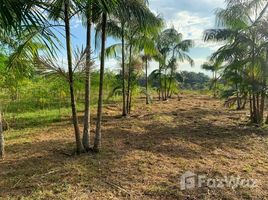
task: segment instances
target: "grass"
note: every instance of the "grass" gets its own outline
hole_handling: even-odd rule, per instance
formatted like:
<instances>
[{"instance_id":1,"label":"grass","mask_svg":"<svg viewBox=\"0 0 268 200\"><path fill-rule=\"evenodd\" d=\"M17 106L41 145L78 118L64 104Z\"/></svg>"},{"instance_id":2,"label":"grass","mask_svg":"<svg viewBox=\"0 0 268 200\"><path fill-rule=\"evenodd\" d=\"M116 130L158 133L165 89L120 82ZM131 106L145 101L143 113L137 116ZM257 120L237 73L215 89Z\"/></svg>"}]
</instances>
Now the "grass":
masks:
<instances>
[{"instance_id":1,"label":"grass","mask_svg":"<svg viewBox=\"0 0 268 200\"><path fill-rule=\"evenodd\" d=\"M145 105L143 100L135 105L135 109L129 118L120 118L120 104L106 104L104 110L103 127L102 131L103 135L102 151L98 154L84 154L80 156L70 156L74 148L74 137L73 128L70 122L70 110L64 111L59 121L53 122L57 115L57 110L48 111L40 114L30 113L17 116L17 121L22 122L28 118L30 123L23 126L19 126L6 132L6 157L4 161L0 161L0 199L143 199L147 200L168 199L264 199L268 197L267 184L268 157L267 159L268 141L267 129L248 126L245 111L234 111L223 108L222 102L205 95L183 93L181 102L174 99L167 102L155 102L151 105ZM212 177L230 175L239 176L245 178L253 178L258 180L258 187L250 189L240 188L233 189L229 188L215 189L204 187L191 190L181 191L179 183L181 175L188 170ZM95 109L93 109L91 130L93 135L95 127ZM32 120L40 120L41 124L30 126ZM82 114L80 111L79 116L80 125L82 130Z\"/></svg>"}]
</instances>

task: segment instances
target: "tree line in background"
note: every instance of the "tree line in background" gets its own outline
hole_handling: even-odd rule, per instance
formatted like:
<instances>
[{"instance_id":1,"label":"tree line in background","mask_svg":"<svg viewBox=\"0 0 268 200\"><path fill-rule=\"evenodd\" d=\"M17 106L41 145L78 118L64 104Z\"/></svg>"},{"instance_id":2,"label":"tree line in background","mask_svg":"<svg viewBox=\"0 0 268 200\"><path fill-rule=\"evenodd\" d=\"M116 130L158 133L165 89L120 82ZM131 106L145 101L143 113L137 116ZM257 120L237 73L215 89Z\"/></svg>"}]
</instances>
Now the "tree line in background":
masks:
<instances>
[{"instance_id":1,"label":"tree line in background","mask_svg":"<svg viewBox=\"0 0 268 200\"><path fill-rule=\"evenodd\" d=\"M99 152L101 145L101 129L104 80L108 80L110 85L117 85L111 82L115 80L121 91L122 99L122 116L127 116L131 111L133 100L133 95L135 88L140 81L140 73L145 68L145 87L146 103L149 104L149 77L148 72L149 62L153 59L159 63L159 69L153 72L152 76L158 80L158 89L159 99L166 100L171 97L173 89L177 84L176 69L178 61L187 61L193 66L193 60L186 54L193 45L192 40L182 40L182 35L173 28L167 29L163 31L164 23L161 17L157 16L150 11L146 0L60 0L46 1L20 0L16 1L6 0L0 6L0 23L1 29L0 33L1 51L1 73L11 75L1 77L1 83L6 86L2 90L9 91L14 101L21 98L20 96L34 96L33 92L39 92L38 103L45 105L47 100L47 95L52 96L51 91L55 92L55 97L59 98L69 97L72 111L72 120L74 128L77 154L87 151ZM72 45L71 22L74 17L82 19L82 23L86 30L85 48L73 50ZM90 139L90 111L92 88L97 84L98 90L97 116L95 138L92 147ZM115 76L111 73L105 73L105 61L107 57L115 57L121 60L121 69L120 74ZM82 96L84 105L84 123L82 137L78 123L77 108L77 96ZM37 83L47 84L47 89L41 92L42 88L22 93L20 87L24 88L32 84L33 89ZM61 49L65 46L67 63L60 64L57 54ZM117 40L119 43L106 48L106 39L109 35ZM98 57L100 62L98 73L92 69ZM3 132L1 128L0 133L0 145L2 150L4 145ZM57 36L59 32L66 39L63 45ZM81 85L85 92L79 94ZM95 41L95 47L92 46L92 37ZM109 79L109 74L113 79ZM68 89L65 84L68 83ZM93 58L95 54L97 58Z\"/></svg>"},{"instance_id":2,"label":"tree line in background","mask_svg":"<svg viewBox=\"0 0 268 200\"><path fill-rule=\"evenodd\" d=\"M247 101L249 104L250 118L252 123L261 124L266 121L268 124L268 115L265 121L265 103L267 99L268 55L268 47L267 39L268 35L267 28L268 23L267 19L268 15L267 10L268 6L268 2L263 0L244 0L234 1L228 0L226 9L219 9L216 13L217 21L219 28L206 30L204 37L206 41L214 41L223 43L223 45L211 56L210 61L204 64L203 68L212 72L213 74L213 81L212 88L216 97L219 90L223 90L223 96L228 97L227 103L236 103L238 110L246 108ZM220 88L221 84L225 87Z\"/></svg>"}]
</instances>

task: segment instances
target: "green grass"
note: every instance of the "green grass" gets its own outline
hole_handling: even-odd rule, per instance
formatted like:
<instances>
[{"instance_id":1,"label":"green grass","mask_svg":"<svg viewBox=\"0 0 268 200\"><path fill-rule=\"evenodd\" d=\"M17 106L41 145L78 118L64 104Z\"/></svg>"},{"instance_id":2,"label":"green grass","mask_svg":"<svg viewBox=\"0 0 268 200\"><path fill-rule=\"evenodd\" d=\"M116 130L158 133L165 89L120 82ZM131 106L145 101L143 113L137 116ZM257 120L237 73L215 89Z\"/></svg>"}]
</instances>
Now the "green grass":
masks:
<instances>
[{"instance_id":1,"label":"green grass","mask_svg":"<svg viewBox=\"0 0 268 200\"><path fill-rule=\"evenodd\" d=\"M26 128L33 127L40 127L48 125L52 123L59 122L64 118L71 115L71 108L62 108L60 109L42 109L30 112L16 113L7 113L5 114L5 118L9 124L10 127L16 129ZM83 109L83 105L79 103L78 107L78 111L82 111Z\"/></svg>"}]
</instances>

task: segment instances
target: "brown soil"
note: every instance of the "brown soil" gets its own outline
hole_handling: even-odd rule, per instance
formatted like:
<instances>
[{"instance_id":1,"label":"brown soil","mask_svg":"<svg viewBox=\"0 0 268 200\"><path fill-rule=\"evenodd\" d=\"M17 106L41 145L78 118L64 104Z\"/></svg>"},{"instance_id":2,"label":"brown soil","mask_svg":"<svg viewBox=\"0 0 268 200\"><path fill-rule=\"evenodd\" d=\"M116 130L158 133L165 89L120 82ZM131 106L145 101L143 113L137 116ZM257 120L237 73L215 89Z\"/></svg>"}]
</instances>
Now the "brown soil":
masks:
<instances>
[{"instance_id":1,"label":"brown soil","mask_svg":"<svg viewBox=\"0 0 268 200\"><path fill-rule=\"evenodd\" d=\"M74 146L74 135L71 123L67 120L44 127L16 130L6 132L6 159L0 162L0 199L112 199L149 199L153 200L180 199L268 199L268 135L267 130L247 125L247 113L243 111L236 111L223 108L221 101L213 99L207 96L197 95L184 95L180 102L175 99L165 102L155 102L147 107L143 101L135 105L133 113L127 118L120 118L120 105L107 105L104 110L102 151L98 154L85 154L78 156L70 155ZM211 178L227 176L239 176L246 179L257 179L257 188L213 188L205 187L184 191L180 190L180 176L187 171L191 171L197 174L201 174ZM92 135L96 128L92 125Z\"/></svg>"}]
</instances>

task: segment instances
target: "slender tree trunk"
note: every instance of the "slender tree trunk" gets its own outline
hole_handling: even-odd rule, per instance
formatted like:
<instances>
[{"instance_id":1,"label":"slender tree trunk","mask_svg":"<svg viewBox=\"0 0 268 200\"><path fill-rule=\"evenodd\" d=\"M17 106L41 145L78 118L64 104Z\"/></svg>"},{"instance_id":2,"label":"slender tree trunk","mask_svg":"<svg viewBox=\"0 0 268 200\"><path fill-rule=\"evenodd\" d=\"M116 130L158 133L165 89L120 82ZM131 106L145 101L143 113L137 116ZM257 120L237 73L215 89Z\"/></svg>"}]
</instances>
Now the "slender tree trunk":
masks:
<instances>
[{"instance_id":1,"label":"slender tree trunk","mask_svg":"<svg viewBox=\"0 0 268 200\"><path fill-rule=\"evenodd\" d=\"M148 106L149 102L149 98L148 91L149 93L148 88L148 60L146 57L145 62L145 68L146 74L145 72L146 76L146 103Z\"/></svg>"},{"instance_id":2,"label":"slender tree trunk","mask_svg":"<svg viewBox=\"0 0 268 200\"><path fill-rule=\"evenodd\" d=\"M172 94L171 90L172 78L172 74L171 77L169 79L169 83L168 90L167 94L168 98L171 98L171 92Z\"/></svg>"},{"instance_id":3,"label":"slender tree trunk","mask_svg":"<svg viewBox=\"0 0 268 200\"><path fill-rule=\"evenodd\" d=\"M254 90L252 95L253 101L253 114L254 118L253 119L253 123L258 123L257 107L256 97L256 93L255 95Z\"/></svg>"},{"instance_id":4,"label":"slender tree trunk","mask_svg":"<svg viewBox=\"0 0 268 200\"><path fill-rule=\"evenodd\" d=\"M99 95L98 105L97 118L96 129L96 133L95 137L93 150L97 153L100 149L101 145L101 129L102 113L103 95L103 91L104 73L105 56L106 38L106 29L107 19L107 15L108 14L104 13L102 15L102 39L101 54L100 73Z\"/></svg>"},{"instance_id":5,"label":"slender tree trunk","mask_svg":"<svg viewBox=\"0 0 268 200\"><path fill-rule=\"evenodd\" d=\"M253 123L257 123L258 125L259 121L258 106L258 100L259 102L258 95L256 95L256 89L257 89L255 81L254 69L253 68L251 72L252 74L252 84L253 92L252 90L253 106ZM254 46L253 44L252 57L252 66L255 67L255 45ZM254 34L252 41L253 39L253 43L255 44L256 38L255 39L255 35Z\"/></svg>"},{"instance_id":6,"label":"slender tree trunk","mask_svg":"<svg viewBox=\"0 0 268 200\"><path fill-rule=\"evenodd\" d=\"M161 99L162 88L161 77L162 79L161 74L161 65L159 61L159 102ZM162 98L163 100L163 95Z\"/></svg>"},{"instance_id":7,"label":"slender tree trunk","mask_svg":"<svg viewBox=\"0 0 268 200\"><path fill-rule=\"evenodd\" d=\"M124 29L124 23L122 23L122 34L121 32L122 40L121 38L122 42L122 89L123 101L122 116L127 116L126 101L126 96L125 79L125 41L124 34L125 36Z\"/></svg>"},{"instance_id":8,"label":"slender tree trunk","mask_svg":"<svg viewBox=\"0 0 268 200\"><path fill-rule=\"evenodd\" d=\"M2 115L0 110L0 159L3 159L4 157L4 137L3 130Z\"/></svg>"},{"instance_id":9,"label":"slender tree trunk","mask_svg":"<svg viewBox=\"0 0 268 200\"><path fill-rule=\"evenodd\" d=\"M244 102L242 104L242 100L241 103L242 106L241 107L241 110L244 110L245 109L248 97L247 93L245 93L243 97Z\"/></svg>"},{"instance_id":10,"label":"slender tree trunk","mask_svg":"<svg viewBox=\"0 0 268 200\"><path fill-rule=\"evenodd\" d=\"M264 78L263 82L263 86L261 94L261 98L260 113L260 117L262 123L264 120L264 110L265 104L266 92L265 94L266 90L266 81Z\"/></svg>"},{"instance_id":11,"label":"slender tree trunk","mask_svg":"<svg viewBox=\"0 0 268 200\"><path fill-rule=\"evenodd\" d=\"M257 123L260 124L261 123L260 108L260 92L258 91L256 96L257 102Z\"/></svg>"},{"instance_id":12,"label":"slender tree trunk","mask_svg":"<svg viewBox=\"0 0 268 200\"><path fill-rule=\"evenodd\" d=\"M216 82L216 78L217 74L216 76L216 71L213 72L214 78L214 84L213 89L214 87L213 91L214 89L213 93L215 93L213 95L215 99L217 95L216 94L216 86L217 88Z\"/></svg>"},{"instance_id":13,"label":"slender tree trunk","mask_svg":"<svg viewBox=\"0 0 268 200\"><path fill-rule=\"evenodd\" d=\"M129 104L128 111L129 109L129 115L131 113L132 103L132 94L133 88L131 87L130 91Z\"/></svg>"},{"instance_id":14,"label":"slender tree trunk","mask_svg":"<svg viewBox=\"0 0 268 200\"><path fill-rule=\"evenodd\" d=\"M235 84L236 90L237 104L237 110L241 110L241 104L239 96L238 84L237 83Z\"/></svg>"},{"instance_id":15,"label":"slender tree trunk","mask_svg":"<svg viewBox=\"0 0 268 200\"><path fill-rule=\"evenodd\" d=\"M165 69L165 73L164 82L164 96L165 94L164 100L167 100L167 69Z\"/></svg>"},{"instance_id":16,"label":"slender tree trunk","mask_svg":"<svg viewBox=\"0 0 268 200\"><path fill-rule=\"evenodd\" d=\"M86 63L85 82L85 104L84 123L83 137L82 142L84 147L86 151L89 151L90 149L90 84L91 64L91 6L89 5L87 20L87 38L86 57Z\"/></svg>"},{"instance_id":17,"label":"slender tree trunk","mask_svg":"<svg viewBox=\"0 0 268 200\"><path fill-rule=\"evenodd\" d=\"M132 59L132 45L130 45L129 54L129 62L128 77L128 82L127 97L127 113L130 114L130 95L131 97L130 93L131 85L132 80L131 82L132 69L131 65Z\"/></svg>"},{"instance_id":18,"label":"slender tree trunk","mask_svg":"<svg viewBox=\"0 0 268 200\"><path fill-rule=\"evenodd\" d=\"M253 123L254 118L253 114L254 116L253 111L253 103L252 94L251 91L249 95L250 107L250 118Z\"/></svg>"},{"instance_id":19,"label":"slender tree trunk","mask_svg":"<svg viewBox=\"0 0 268 200\"><path fill-rule=\"evenodd\" d=\"M64 11L65 17L65 25L66 41L67 53L68 65L69 83L71 99L72 115L74 128L75 130L75 135L77 152L79 155L83 149L83 148L80 137L80 132L78 122L76 106L74 91L73 68L72 70L72 54L71 45L70 26L70 9L69 0L65 1L65 7Z\"/></svg>"}]
</instances>

